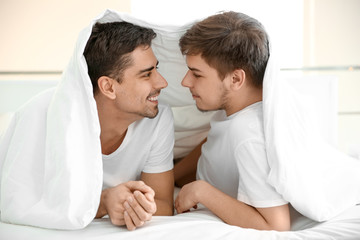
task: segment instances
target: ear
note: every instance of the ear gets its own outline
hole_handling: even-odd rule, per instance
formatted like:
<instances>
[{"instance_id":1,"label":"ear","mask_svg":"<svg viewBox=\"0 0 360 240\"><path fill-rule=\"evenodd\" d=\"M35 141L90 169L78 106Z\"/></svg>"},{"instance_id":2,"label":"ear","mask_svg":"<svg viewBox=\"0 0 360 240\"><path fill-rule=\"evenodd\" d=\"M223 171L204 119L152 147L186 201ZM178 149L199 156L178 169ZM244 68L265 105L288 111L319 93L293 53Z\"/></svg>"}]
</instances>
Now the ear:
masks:
<instances>
[{"instance_id":1,"label":"ear","mask_svg":"<svg viewBox=\"0 0 360 240\"><path fill-rule=\"evenodd\" d=\"M236 90L240 90L245 83L246 79L246 74L244 70L242 69L236 69L236 71L235 69L231 75L231 84L230 82L231 89Z\"/></svg>"},{"instance_id":2,"label":"ear","mask_svg":"<svg viewBox=\"0 0 360 240\"><path fill-rule=\"evenodd\" d=\"M99 92L103 94L105 96L113 100L116 98L115 83L116 81L113 79L107 76L102 76L98 79L97 83L98 83Z\"/></svg>"}]
</instances>

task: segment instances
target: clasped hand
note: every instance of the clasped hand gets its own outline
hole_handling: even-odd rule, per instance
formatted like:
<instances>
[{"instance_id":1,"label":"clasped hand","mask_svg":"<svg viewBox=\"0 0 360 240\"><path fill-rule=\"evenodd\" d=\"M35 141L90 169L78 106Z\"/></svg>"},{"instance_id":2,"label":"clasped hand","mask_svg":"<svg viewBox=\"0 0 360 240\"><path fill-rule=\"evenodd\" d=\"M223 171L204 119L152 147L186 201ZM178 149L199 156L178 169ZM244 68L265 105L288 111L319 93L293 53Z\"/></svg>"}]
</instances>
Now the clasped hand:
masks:
<instances>
[{"instance_id":1,"label":"clasped hand","mask_svg":"<svg viewBox=\"0 0 360 240\"><path fill-rule=\"evenodd\" d=\"M102 194L102 203L105 209L111 220L112 224L120 226L126 225L128 230L133 230L141 226L146 222L150 220L157 209L154 197L155 197L155 193L151 187L147 186L144 182L140 181L130 181L111 188L105 189Z\"/></svg>"}]
</instances>

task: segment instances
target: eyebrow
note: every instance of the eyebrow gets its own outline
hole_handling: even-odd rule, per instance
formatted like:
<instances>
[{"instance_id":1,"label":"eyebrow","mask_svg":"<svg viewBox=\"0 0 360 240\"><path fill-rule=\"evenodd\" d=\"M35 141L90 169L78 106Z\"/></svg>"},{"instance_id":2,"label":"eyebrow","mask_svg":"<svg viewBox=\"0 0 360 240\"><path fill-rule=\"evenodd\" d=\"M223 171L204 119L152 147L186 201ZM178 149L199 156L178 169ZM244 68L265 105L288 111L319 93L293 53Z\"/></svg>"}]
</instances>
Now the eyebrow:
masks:
<instances>
[{"instance_id":1,"label":"eyebrow","mask_svg":"<svg viewBox=\"0 0 360 240\"><path fill-rule=\"evenodd\" d=\"M138 75L142 74L142 73L151 71L156 67L152 66L151 67L141 70L138 72ZM158 66L159 62L160 61L157 61L156 66Z\"/></svg>"},{"instance_id":2,"label":"eyebrow","mask_svg":"<svg viewBox=\"0 0 360 240\"><path fill-rule=\"evenodd\" d=\"M190 67L188 65L189 70L199 72L200 72L202 71L196 68Z\"/></svg>"}]
</instances>

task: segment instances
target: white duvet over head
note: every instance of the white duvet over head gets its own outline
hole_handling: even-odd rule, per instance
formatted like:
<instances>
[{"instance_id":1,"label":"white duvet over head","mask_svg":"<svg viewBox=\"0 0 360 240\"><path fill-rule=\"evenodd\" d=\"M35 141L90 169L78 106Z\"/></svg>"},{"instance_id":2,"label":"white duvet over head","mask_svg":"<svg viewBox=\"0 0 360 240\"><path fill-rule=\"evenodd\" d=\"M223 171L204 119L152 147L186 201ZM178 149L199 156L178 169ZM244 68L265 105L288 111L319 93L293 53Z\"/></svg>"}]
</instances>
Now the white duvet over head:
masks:
<instances>
[{"instance_id":1,"label":"white duvet over head","mask_svg":"<svg viewBox=\"0 0 360 240\"><path fill-rule=\"evenodd\" d=\"M190 25L185 25L181 27L173 26L160 26L148 23L124 13L107 10L92 21L79 35L73 55L56 88L44 92L35 97L16 112L7 131L1 140L0 149L0 165L1 187L0 198L1 220L5 222L58 229L78 229L87 226L95 216L99 204L103 180L101 147L100 142L100 127L90 79L87 72L87 65L83 53L85 47L93 26L97 22L103 22L125 21L154 29L157 35L152 44L154 52L160 62L159 71L168 80L169 85L160 96L160 101L170 104L175 116L183 116L175 121L175 135L178 144L175 148L175 157L185 154L206 137L212 113L202 113L197 110L187 89L181 87L181 81L187 70L185 60L178 47L178 40Z\"/></svg>"},{"instance_id":2,"label":"white duvet over head","mask_svg":"<svg viewBox=\"0 0 360 240\"><path fill-rule=\"evenodd\" d=\"M0 205L2 221L11 223L58 229L79 229L88 225L96 215L101 193L103 179L99 124L96 105L93 95L91 82L87 73L87 67L83 52L93 26L97 21L102 22L125 21L154 29L157 34L152 46L155 54L160 61L159 70L170 84L163 92L159 100L171 105L174 114L176 143L175 150L180 157L192 148L206 136L210 118L213 113L200 113L196 108L187 89L181 87L181 81L187 70L185 61L178 47L178 40L189 26L178 27L158 26L144 22L129 15L108 10L92 21L80 34L72 58L57 87L42 93L30 101L17 112L0 144L0 168L1 184ZM326 220L338 214L345 209L359 202L360 181L358 176L360 172L359 162L340 153L326 145L314 135L307 117L307 109L302 108L301 97L292 92L286 84L277 77L277 70L271 58L266 70L264 82L264 121L267 153L271 172L268 180L284 198L303 214L318 221Z\"/></svg>"},{"instance_id":3,"label":"white duvet over head","mask_svg":"<svg viewBox=\"0 0 360 240\"><path fill-rule=\"evenodd\" d=\"M265 73L263 87L263 105L265 140L270 172L268 180L282 196L286 200L292 204L294 208L305 216L316 221L324 221L334 217L350 207L360 203L360 161L350 157L339 151L321 138L318 126L314 121L315 111L312 107L313 103L304 95L300 94L287 83L286 78L282 77L276 64L275 53L270 56Z\"/></svg>"}]
</instances>

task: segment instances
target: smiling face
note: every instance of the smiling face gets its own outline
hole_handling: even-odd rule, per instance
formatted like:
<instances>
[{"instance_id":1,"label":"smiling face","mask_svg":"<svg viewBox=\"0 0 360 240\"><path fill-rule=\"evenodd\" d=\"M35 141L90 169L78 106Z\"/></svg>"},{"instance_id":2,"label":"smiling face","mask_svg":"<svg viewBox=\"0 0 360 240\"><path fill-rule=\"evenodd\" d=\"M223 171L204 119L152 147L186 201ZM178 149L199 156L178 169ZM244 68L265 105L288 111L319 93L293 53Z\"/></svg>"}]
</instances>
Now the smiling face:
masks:
<instances>
[{"instance_id":1,"label":"smiling face","mask_svg":"<svg viewBox=\"0 0 360 240\"><path fill-rule=\"evenodd\" d=\"M158 114L158 98L161 89L165 88L168 84L165 79L161 76L157 70L158 62L151 48L152 47L139 46L130 54L131 60L130 66L124 71L121 83L115 83L115 90L116 95L115 102L115 107L123 117L125 113L139 119L144 117L153 118Z\"/></svg>"},{"instance_id":2,"label":"smiling face","mask_svg":"<svg viewBox=\"0 0 360 240\"><path fill-rule=\"evenodd\" d=\"M182 86L188 87L193 97L196 102L197 108L202 111L209 111L214 110L225 109L226 104L227 100L227 92L225 88L224 81L220 79L216 70L208 65L203 58L199 55L187 55L186 58L187 64L189 69L182 81Z\"/></svg>"}]
</instances>

